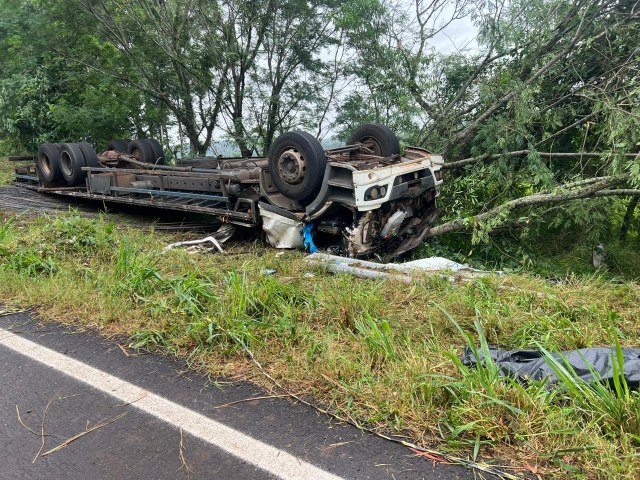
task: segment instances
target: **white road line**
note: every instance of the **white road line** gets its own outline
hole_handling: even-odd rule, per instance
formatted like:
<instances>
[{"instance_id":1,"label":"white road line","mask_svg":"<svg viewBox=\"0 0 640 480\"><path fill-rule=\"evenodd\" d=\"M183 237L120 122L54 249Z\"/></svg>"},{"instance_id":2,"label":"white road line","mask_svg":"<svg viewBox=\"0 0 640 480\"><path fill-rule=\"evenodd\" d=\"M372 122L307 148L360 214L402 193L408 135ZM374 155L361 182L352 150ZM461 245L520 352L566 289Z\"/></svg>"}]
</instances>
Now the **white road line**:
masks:
<instances>
[{"instance_id":1,"label":"white road line","mask_svg":"<svg viewBox=\"0 0 640 480\"><path fill-rule=\"evenodd\" d=\"M0 328L0 344L18 353L49 367L91 387L114 397L124 403L134 402L132 406L197 437L214 446L279 478L295 480L307 479L318 480L341 480L341 478L303 461L288 453L258 440L192 410L105 372Z\"/></svg>"}]
</instances>

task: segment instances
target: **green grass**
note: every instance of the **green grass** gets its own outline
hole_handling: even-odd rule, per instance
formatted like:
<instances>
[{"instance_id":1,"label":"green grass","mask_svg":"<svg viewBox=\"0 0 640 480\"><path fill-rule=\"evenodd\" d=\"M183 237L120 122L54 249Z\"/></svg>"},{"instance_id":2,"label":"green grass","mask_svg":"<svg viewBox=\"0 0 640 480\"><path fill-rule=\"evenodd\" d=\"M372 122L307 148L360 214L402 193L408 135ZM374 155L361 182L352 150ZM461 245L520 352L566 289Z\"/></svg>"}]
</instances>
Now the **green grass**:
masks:
<instances>
[{"instance_id":1,"label":"green grass","mask_svg":"<svg viewBox=\"0 0 640 480\"><path fill-rule=\"evenodd\" d=\"M570 275L559 282L521 273L457 284L433 277L410 285L329 275L304 265L302 253L275 251L258 242L227 245L225 254L190 255L181 250L162 253L163 246L176 240L176 236L117 226L106 215L91 220L72 213L17 218L5 213L0 229L0 301L38 308L41 318L95 328L107 335L117 333L129 335L133 346L177 354L214 375L229 375L268 384L247 357L248 347L276 380L336 413L372 429L406 436L416 442L486 461L509 459L515 466L535 465L550 478L635 478L639 467L638 395L623 385L589 387L581 384L559 363L563 387L552 390L535 383L524 386L498 376L495 364L476 369L463 366L458 358L466 345L484 349L489 344L505 348L540 348L550 351L605 345L634 346L640 344L640 287L632 281L620 283L600 274ZM263 275L263 269L276 269L275 275Z\"/></svg>"},{"instance_id":2,"label":"green grass","mask_svg":"<svg viewBox=\"0 0 640 480\"><path fill-rule=\"evenodd\" d=\"M11 162L8 161L8 158L0 155L0 186L9 185L13 179L13 174L14 176L13 169L14 165L11 165Z\"/></svg>"},{"instance_id":3,"label":"green grass","mask_svg":"<svg viewBox=\"0 0 640 480\"><path fill-rule=\"evenodd\" d=\"M597 275L613 281L640 281L640 234L636 228L628 236L627 240L621 241L616 238L619 228L616 228L604 242L606 254L604 267L594 268L592 262L593 244L588 245L569 230L564 232L551 231L534 238L519 238L511 236L490 237L488 244L472 245L470 241L471 235L464 233L454 233L435 238L419 247L412 255L418 258L435 255L450 258L461 263L467 263L475 268L492 270L499 269L509 273L520 272L533 273L546 277L558 279L577 275L583 277L591 275Z\"/></svg>"}]
</instances>

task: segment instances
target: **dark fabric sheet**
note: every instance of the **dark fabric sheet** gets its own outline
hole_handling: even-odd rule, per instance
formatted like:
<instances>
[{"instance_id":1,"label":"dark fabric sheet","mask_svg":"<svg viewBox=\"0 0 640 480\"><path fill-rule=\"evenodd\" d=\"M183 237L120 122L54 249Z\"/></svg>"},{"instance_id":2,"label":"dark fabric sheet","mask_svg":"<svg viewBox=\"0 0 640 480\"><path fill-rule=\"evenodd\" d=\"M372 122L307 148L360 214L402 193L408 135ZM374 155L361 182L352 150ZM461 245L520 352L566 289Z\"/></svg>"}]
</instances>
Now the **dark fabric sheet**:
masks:
<instances>
[{"instance_id":1,"label":"dark fabric sheet","mask_svg":"<svg viewBox=\"0 0 640 480\"><path fill-rule=\"evenodd\" d=\"M533 350L514 350L508 351L490 347L490 354L500 371L501 375L512 377L524 383L528 379L542 380L546 378L548 382L555 383L558 379L555 373L545 360L542 352ZM589 383L596 380L589 367L598 372L601 380L607 382L612 382L613 378L612 355L615 355L615 348L586 348L584 349L552 353L553 357L559 360L560 365L567 366L563 358L565 358L580 378ZM624 376L629 386L637 388L640 384L640 348L623 348L624 366ZM475 366L478 362L470 348L466 347L462 356L462 362L468 366ZM480 358L480 362L484 365L484 358Z\"/></svg>"}]
</instances>

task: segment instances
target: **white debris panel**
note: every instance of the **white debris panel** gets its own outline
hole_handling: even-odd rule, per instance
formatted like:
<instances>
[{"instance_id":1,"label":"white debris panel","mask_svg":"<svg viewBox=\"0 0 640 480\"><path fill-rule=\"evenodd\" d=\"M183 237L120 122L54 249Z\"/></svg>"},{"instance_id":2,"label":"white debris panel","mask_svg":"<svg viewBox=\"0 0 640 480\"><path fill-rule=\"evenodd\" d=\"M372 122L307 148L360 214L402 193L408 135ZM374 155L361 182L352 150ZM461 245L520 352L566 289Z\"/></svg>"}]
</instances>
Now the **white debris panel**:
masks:
<instances>
[{"instance_id":1,"label":"white debris panel","mask_svg":"<svg viewBox=\"0 0 640 480\"><path fill-rule=\"evenodd\" d=\"M303 228L303 223L294 217L292 218L269 210L261 206L260 211L260 215L262 219L262 228L266 235L267 240L270 245L276 248L295 249L301 249L304 247Z\"/></svg>"},{"instance_id":2,"label":"white debris panel","mask_svg":"<svg viewBox=\"0 0 640 480\"><path fill-rule=\"evenodd\" d=\"M347 273L357 277L375 279L386 278L408 283L415 281L417 275L427 273L437 274L453 280L457 278L463 279L502 273L500 272L491 272L478 270L441 257L433 257L402 263L389 263L385 264L338 256L321 253L315 253L306 257L305 261L310 264L323 266L330 273Z\"/></svg>"}]
</instances>

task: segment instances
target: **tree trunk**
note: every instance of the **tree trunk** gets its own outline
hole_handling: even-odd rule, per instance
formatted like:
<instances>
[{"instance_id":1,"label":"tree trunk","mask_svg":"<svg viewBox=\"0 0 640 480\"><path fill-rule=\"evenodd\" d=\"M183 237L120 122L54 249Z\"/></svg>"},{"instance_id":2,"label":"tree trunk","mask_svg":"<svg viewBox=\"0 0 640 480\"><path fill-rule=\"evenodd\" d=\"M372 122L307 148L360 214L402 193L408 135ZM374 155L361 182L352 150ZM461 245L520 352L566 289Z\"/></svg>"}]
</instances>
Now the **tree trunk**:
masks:
<instances>
[{"instance_id":1,"label":"tree trunk","mask_svg":"<svg viewBox=\"0 0 640 480\"><path fill-rule=\"evenodd\" d=\"M622 224L620 232L620 240L624 241L627 237L630 226L634 216L634 213L640 199L640 197L636 196L630 200L627 208Z\"/></svg>"}]
</instances>

